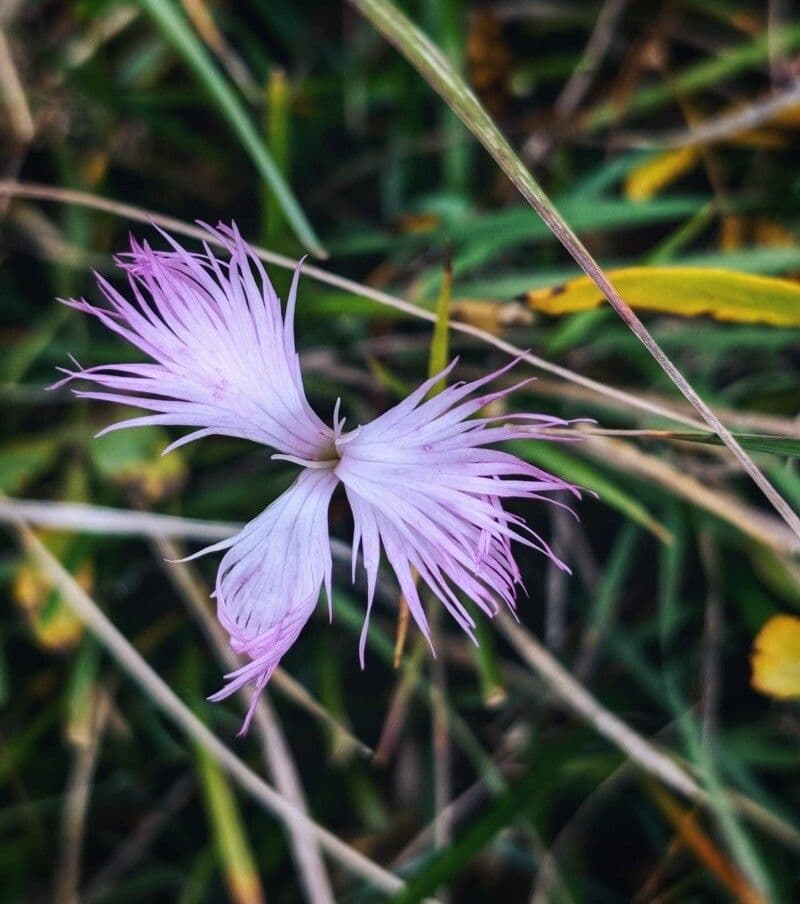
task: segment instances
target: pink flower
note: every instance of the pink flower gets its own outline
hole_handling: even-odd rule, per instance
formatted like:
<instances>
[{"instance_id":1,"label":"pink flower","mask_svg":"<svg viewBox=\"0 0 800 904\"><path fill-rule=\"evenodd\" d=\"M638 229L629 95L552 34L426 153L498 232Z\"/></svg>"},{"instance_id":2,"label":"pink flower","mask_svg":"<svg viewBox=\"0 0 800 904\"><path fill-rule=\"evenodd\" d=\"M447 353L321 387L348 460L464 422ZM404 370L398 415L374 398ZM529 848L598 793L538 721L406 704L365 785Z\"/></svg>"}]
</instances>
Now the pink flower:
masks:
<instances>
[{"instance_id":1,"label":"pink flower","mask_svg":"<svg viewBox=\"0 0 800 904\"><path fill-rule=\"evenodd\" d=\"M148 363L104 365L69 372L57 386L79 377L93 386L77 396L137 406L151 413L114 424L102 432L134 426L158 424L193 428L164 451L215 433L249 439L278 450L272 457L297 463L302 469L291 487L233 537L195 554L226 550L218 571L215 593L219 620L229 634L233 649L248 656L250 663L227 676L229 684L209 699L220 700L251 683L255 690L242 732L246 732L261 690L312 614L324 583L330 610L332 565L328 527L328 507L337 484L342 483L354 518L353 580L360 549L367 578L367 611L358 652L363 667L366 636L382 548L421 631L430 638L414 572L474 641L474 621L457 594L462 592L490 617L504 604L513 611L521 575L512 553L512 541L535 549L566 570L542 538L502 505L507 498L547 500L547 494L566 490L578 496L576 488L509 453L489 447L506 440L543 438L542 429L566 423L558 418L534 414L473 418L488 403L510 394L516 386L492 392L477 392L515 363L473 382L453 384L431 399L425 396L455 363L368 424L346 432L336 404L331 428L318 417L306 399L294 340L293 321L300 266L294 273L285 315L261 263L235 228L221 225L207 233L229 252L229 261L219 261L205 244L203 254L189 253L164 232L172 250L158 251L132 240L131 252L116 261L127 273L133 301L127 300L101 276L96 277L108 306L96 307L81 299L64 303L92 315L153 359Z\"/></svg>"}]
</instances>

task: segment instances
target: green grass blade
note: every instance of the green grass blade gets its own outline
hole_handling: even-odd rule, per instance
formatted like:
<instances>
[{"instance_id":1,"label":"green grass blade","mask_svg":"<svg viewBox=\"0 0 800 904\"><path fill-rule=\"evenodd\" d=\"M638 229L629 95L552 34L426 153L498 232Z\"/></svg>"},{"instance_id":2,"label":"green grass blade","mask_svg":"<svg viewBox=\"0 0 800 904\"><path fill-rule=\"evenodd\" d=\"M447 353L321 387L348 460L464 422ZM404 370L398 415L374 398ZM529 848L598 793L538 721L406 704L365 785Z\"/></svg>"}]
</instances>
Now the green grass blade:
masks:
<instances>
[{"instance_id":1,"label":"green grass blade","mask_svg":"<svg viewBox=\"0 0 800 904\"><path fill-rule=\"evenodd\" d=\"M266 91L268 108L265 120L265 129L277 168L284 176L289 173L290 155L290 87L285 71L277 68L272 70L269 76ZM266 220L264 233L267 244L273 244L282 234L285 222L280 200L274 192L267 192L265 200L265 216Z\"/></svg>"},{"instance_id":2,"label":"green grass blade","mask_svg":"<svg viewBox=\"0 0 800 904\"><path fill-rule=\"evenodd\" d=\"M214 760L201 748L197 746L196 751L198 770L205 804L219 862L232 901L245 901L256 904L265 900L254 858L234 793L228 780Z\"/></svg>"},{"instance_id":3,"label":"green grass blade","mask_svg":"<svg viewBox=\"0 0 800 904\"><path fill-rule=\"evenodd\" d=\"M516 441L508 444L510 450L521 457L555 473L583 488L596 492L601 502L619 511L627 517L647 530L665 544L672 543L672 534L663 524L653 517L641 503L598 469L564 451L563 447L543 441Z\"/></svg>"},{"instance_id":4,"label":"green grass blade","mask_svg":"<svg viewBox=\"0 0 800 904\"><path fill-rule=\"evenodd\" d=\"M669 522L676 540L672 545L659 551L660 563L658 578L658 625L663 664L662 681L665 694L675 716L696 773L701 777L709 797L709 809L738 865L766 901L774 900L768 873L759 853L734 810L719 774L716 738L704 743L694 711L687 703L681 685L686 669L678 656L670 655L680 644L681 609L685 606L682 596L682 587L686 570L687 532L677 504L669 502Z\"/></svg>"},{"instance_id":5,"label":"green grass blade","mask_svg":"<svg viewBox=\"0 0 800 904\"><path fill-rule=\"evenodd\" d=\"M499 797L488 811L480 818L472 822L470 827L462 836L430 858L417 875L411 879L405 889L393 898L394 904L408 904L422 900L466 866L499 831L513 822L518 815L523 812L540 789L540 779L535 769L531 769L525 778Z\"/></svg>"},{"instance_id":6,"label":"green grass blade","mask_svg":"<svg viewBox=\"0 0 800 904\"><path fill-rule=\"evenodd\" d=\"M655 341L645 326L630 307L522 161L476 96L430 39L388 0L351 0L352 4L397 48L459 117L490 154L515 187L548 226L584 272L594 282L628 328L637 338L684 396L721 440L796 536L800 538L800 518L760 470L721 421Z\"/></svg>"},{"instance_id":7,"label":"green grass blade","mask_svg":"<svg viewBox=\"0 0 800 904\"><path fill-rule=\"evenodd\" d=\"M445 263L443 280L437 303L436 316L429 355L428 376L432 377L441 372L447 365L449 354L449 322L452 279L452 268L450 255L448 251ZM443 378L433 386L429 393L429 397L433 397L442 391L446 386L446 382Z\"/></svg>"},{"instance_id":8,"label":"green grass blade","mask_svg":"<svg viewBox=\"0 0 800 904\"><path fill-rule=\"evenodd\" d=\"M140 0L140 4L152 18L164 36L183 58L207 92L251 158L259 173L270 187L294 233L306 248L317 256L324 257L326 253L293 193L283 177L236 94L217 69L203 45L188 23L170 0Z\"/></svg>"},{"instance_id":9,"label":"green grass blade","mask_svg":"<svg viewBox=\"0 0 800 904\"><path fill-rule=\"evenodd\" d=\"M742 447L750 451L763 452L790 457L800 457L800 438L777 435L741 433L733 434ZM670 432L664 434L665 438L675 440L704 444L721 445L720 439L714 434L705 434L689 432Z\"/></svg>"}]
</instances>

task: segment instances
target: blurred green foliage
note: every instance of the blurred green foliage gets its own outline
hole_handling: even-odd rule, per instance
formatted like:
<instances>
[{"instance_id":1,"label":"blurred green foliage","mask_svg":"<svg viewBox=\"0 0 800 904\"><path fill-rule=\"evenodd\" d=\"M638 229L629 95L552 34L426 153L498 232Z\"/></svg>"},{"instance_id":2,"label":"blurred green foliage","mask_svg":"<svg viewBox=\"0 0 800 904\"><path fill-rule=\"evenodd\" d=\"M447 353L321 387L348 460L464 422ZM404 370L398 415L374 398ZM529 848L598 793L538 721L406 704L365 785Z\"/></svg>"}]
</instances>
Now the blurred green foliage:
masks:
<instances>
[{"instance_id":1,"label":"blurred green foliage","mask_svg":"<svg viewBox=\"0 0 800 904\"><path fill-rule=\"evenodd\" d=\"M493 301L502 338L606 385L681 407L662 372L609 309L507 324L514 296L577 276L557 242L423 81L351 7L326 3L50 2L5 3L0 20L35 126L35 140L23 143L9 125L8 93L0 113L2 176L89 192L190 221L236 219L245 236L296 258L319 236L330 270L436 309L447 254L453 255L452 301ZM561 658L611 711L683 759L710 794L711 808L697 818L722 861L781 902L800 897L796 703L776 703L750 690L748 658L753 637L769 616L800 607L797 548L719 447L608 397L547 375L516 392L512 408L596 420L601 428L646 431L614 438L694 484L661 481L578 443L523 444L516 451L588 489L560 543L574 574L561 590L541 558L519 552L529 598L520 598L519 618L538 634L555 612L567 624ZM415 3L401 5L462 69L515 147L544 147L528 157L556 206L605 267L683 264L797 278L800 264L797 122L765 123L771 139L709 144L696 165L643 201L625 194L626 177L656 152L629 148L632 138L653 139L783 88L797 65L798 25L767 21L765 4L727 0L628 4L617 16L581 103L564 121L552 111L566 82L578 69L602 3ZM0 547L0 573L8 602L0 620L0 901L36 900L49 894L71 844L80 844L82 901L221 900L231 895L230 862L245 851L271 901L300 898L296 868L282 826L228 784L85 637L47 646L12 599L22 560L11 542ZM413 896L448 888L453 901L527 900L550 850L557 868L550 900L725 900L720 872L677 838L664 803L602 737L561 711L498 637L490 660L471 655L463 638L443 622L455 806L453 844L437 851L427 835L400 865ZM173 434L156 430L91 437L120 414L48 387L73 355L83 366L132 359L135 354L98 325L56 304L56 296L97 296L89 268L113 272L111 255L124 249L129 221L82 207L0 197L0 406L0 491L19 498L82 501L225 521L250 519L290 483L294 471L263 448L228 439L206 440L160 458ZM423 661L391 760L379 765L359 756L279 689L273 694L314 818L386 865L434 818L429 662ZM647 326L705 399L717 407L792 505L798 507L798 330L651 314ZM312 402L327 421L338 396L352 424L370 418L425 377L431 350L430 326L307 278L301 282L296 324ZM91 562L91 593L170 685L226 740L239 727L238 703L209 707L200 700L219 687L220 669L150 545L139 539L78 535L52 548L72 570ZM382 580L364 674L356 663L364 590L336 566L333 626L320 610L284 663L287 670L358 737L376 746L400 674L391 668L398 588ZM96 743L97 759L80 840L64 834L65 795L81 748L74 738L76 686L104 688L111 712ZM506 359L485 343L451 332L448 351L462 356L455 378L483 373ZM723 789L732 789L789 829L781 836L740 817ZM330 880L342 900L373 900L372 892L333 866ZM556 533L548 512L532 504L519 509L543 537ZM332 535L350 541L345 507L333 498ZM697 498L695 483L731 504L725 518ZM261 764L253 737L236 749L256 769ZM238 827L233 853L218 835L226 819ZM210 585L216 562L201 560L196 573ZM279 294L286 294L288 273L269 268ZM777 540L759 543L754 527Z\"/></svg>"}]
</instances>

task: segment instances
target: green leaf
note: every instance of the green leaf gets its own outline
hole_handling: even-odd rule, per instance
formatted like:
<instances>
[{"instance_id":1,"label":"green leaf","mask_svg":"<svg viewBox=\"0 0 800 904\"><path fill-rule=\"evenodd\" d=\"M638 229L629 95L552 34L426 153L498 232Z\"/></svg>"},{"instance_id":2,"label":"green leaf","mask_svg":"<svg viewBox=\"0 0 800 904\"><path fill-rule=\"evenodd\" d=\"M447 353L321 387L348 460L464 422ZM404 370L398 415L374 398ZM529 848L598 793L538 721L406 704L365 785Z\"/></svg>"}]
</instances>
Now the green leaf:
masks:
<instances>
[{"instance_id":1,"label":"green leaf","mask_svg":"<svg viewBox=\"0 0 800 904\"><path fill-rule=\"evenodd\" d=\"M11 443L0 448L0 493L16 494L54 463L60 444L54 439L30 439Z\"/></svg>"},{"instance_id":2,"label":"green leaf","mask_svg":"<svg viewBox=\"0 0 800 904\"><path fill-rule=\"evenodd\" d=\"M232 900L257 904L265 899L255 860L233 790L228 779L214 760L201 747L196 746L196 754L204 801L214 840L218 858Z\"/></svg>"},{"instance_id":3,"label":"green leaf","mask_svg":"<svg viewBox=\"0 0 800 904\"><path fill-rule=\"evenodd\" d=\"M393 898L394 904L410 904L421 900L432 893L471 861L480 850L502 829L514 821L518 814L523 813L540 789L540 778L537 769L531 769L524 779L497 798L492 807L481 817L472 821L470 827L462 836L440 850L430 858L420 872L409 881L405 889Z\"/></svg>"},{"instance_id":4,"label":"green leaf","mask_svg":"<svg viewBox=\"0 0 800 904\"><path fill-rule=\"evenodd\" d=\"M432 377L443 370L447 364L449 353L449 323L452 281L452 266L450 257L448 252L445 263L443 280L437 304L436 315L429 357L428 376ZM445 388L446 383L444 379L437 382L428 393L429 397L435 396Z\"/></svg>"},{"instance_id":5,"label":"green leaf","mask_svg":"<svg viewBox=\"0 0 800 904\"><path fill-rule=\"evenodd\" d=\"M670 544L673 538L671 532L660 522L654 518L640 502L605 475L591 465L564 452L563 447L545 441L534 440L509 443L509 448L521 457L558 474L565 479L583 488L596 492L600 501L616 509L647 530L665 544Z\"/></svg>"},{"instance_id":6,"label":"green leaf","mask_svg":"<svg viewBox=\"0 0 800 904\"><path fill-rule=\"evenodd\" d=\"M140 4L153 19L165 37L184 59L229 124L261 175L268 184L298 239L315 255L325 257L326 253L288 184L284 179L235 92L219 72L202 43L189 24L170 0L140 0Z\"/></svg>"},{"instance_id":7,"label":"green leaf","mask_svg":"<svg viewBox=\"0 0 800 904\"><path fill-rule=\"evenodd\" d=\"M764 452L791 457L800 457L800 439L781 435L734 433L735 437L741 446L750 451ZM704 444L722 445L721 440L714 434L708 433L678 432L666 431L662 434L665 438Z\"/></svg>"},{"instance_id":8,"label":"green leaf","mask_svg":"<svg viewBox=\"0 0 800 904\"><path fill-rule=\"evenodd\" d=\"M148 502L155 502L171 495L183 485L186 477L186 463L179 451L162 454L169 443L169 435L159 427L139 427L131 430L113 431L92 441L87 447L94 467L105 478Z\"/></svg>"},{"instance_id":9,"label":"green leaf","mask_svg":"<svg viewBox=\"0 0 800 904\"><path fill-rule=\"evenodd\" d=\"M289 84L285 73L282 69L274 68L269 75L266 89L267 109L265 117L265 128L277 167L284 177L289 171L290 151L289 131L290 127L290 97ZM266 223L264 233L267 243L271 243L280 238L284 221L282 214L280 201L274 193L269 193L266 199L265 208Z\"/></svg>"}]
</instances>

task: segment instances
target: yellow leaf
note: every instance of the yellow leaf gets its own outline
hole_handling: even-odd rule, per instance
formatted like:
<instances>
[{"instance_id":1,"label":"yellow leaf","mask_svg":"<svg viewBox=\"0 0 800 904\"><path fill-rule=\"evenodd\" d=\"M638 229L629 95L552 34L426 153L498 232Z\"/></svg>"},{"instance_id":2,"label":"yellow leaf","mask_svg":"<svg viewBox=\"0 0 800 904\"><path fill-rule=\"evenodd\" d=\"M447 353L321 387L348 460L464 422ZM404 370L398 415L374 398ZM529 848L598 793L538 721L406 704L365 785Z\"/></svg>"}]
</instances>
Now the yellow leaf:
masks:
<instances>
[{"instance_id":1,"label":"yellow leaf","mask_svg":"<svg viewBox=\"0 0 800 904\"><path fill-rule=\"evenodd\" d=\"M12 598L24 613L33 638L42 649L52 652L62 652L74 649L83 635L83 624L64 602L48 580L32 563L22 562L16 571L12 584ZM74 538L55 532L44 532L39 535L51 551L66 549L71 556L69 543L74 543ZM93 581L93 570L90 561L84 561L70 569L82 588L90 591Z\"/></svg>"},{"instance_id":2,"label":"yellow leaf","mask_svg":"<svg viewBox=\"0 0 800 904\"><path fill-rule=\"evenodd\" d=\"M761 247L796 247L797 239L794 234L781 224L765 217L747 217L740 214L726 214L721 219L720 239L719 243L721 250L732 251L746 245L751 245Z\"/></svg>"},{"instance_id":3,"label":"yellow leaf","mask_svg":"<svg viewBox=\"0 0 800 904\"><path fill-rule=\"evenodd\" d=\"M800 698L800 618L787 615L779 615L771 617L760 630L754 641L751 659L752 672L751 683L754 688L762 693L781 699Z\"/></svg>"},{"instance_id":4,"label":"yellow leaf","mask_svg":"<svg viewBox=\"0 0 800 904\"><path fill-rule=\"evenodd\" d=\"M403 214L394 221L393 225L396 230L403 234L415 235L430 232L439 227L441 221L438 215L430 213L408 213Z\"/></svg>"},{"instance_id":5,"label":"yellow leaf","mask_svg":"<svg viewBox=\"0 0 800 904\"><path fill-rule=\"evenodd\" d=\"M665 151L647 159L632 169L626 179L624 189L625 196L634 202L647 200L694 168L700 158L700 151L696 146Z\"/></svg>"},{"instance_id":6,"label":"yellow leaf","mask_svg":"<svg viewBox=\"0 0 800 904\"><path fill-rule=\"evenodd\" d=\"M689 267L632 267L608 271L608 277L631 307L683 316L709 315L719 320L742 322L760 322L778 326L800 326L800 285L788 280L759 276L720 269ZM601 292L589 278L584 276L559 286L529 292L522 297L532 309L553 315L572 313L597 307L604 301Z\"/></svg>"},{"instance_id":7,"label":"yellow leaf","mask_svg":"<svg viewBox=\"0 0 800 904\"><path fill-rule=\"evenodd\" d=\"M40 648L50 652L66 652L76 647L83 635L83 624L65 602L46 575L31 561L23 560L16 569L11 586L11 596L23 613L33 638ZM92 562L81 540L74 533L57 531L40 531L38 536L51 553L61 560L84 590L91 591L94 578ZM68 468L62 497L65 501L82 502L86 499L87 479L85 470L78 464Z\"/></svg>"},{"instance_id":8,"label":"yellow leaf","mask_svg":"<svg viewBox=\"0 0 800 904\"><path fill-rule=\"evenodd\" d=\"M634 201L648 200L692 170L701 159L703 148L697 145L668 149L650 156L631 170L625 181L624 192L627 198ZM744 124L737 130L720 139L724 143L772 149L786 146L789 140L778 131L780 128L795 129L800 121L800 104L773 115L767 122L773 127L747 128ZM692 115L690 124L695 129L702 130L705 120ZM730 105L723 111L723 115L736 113L738 108Z\"/></svg>"}]
</instances>

